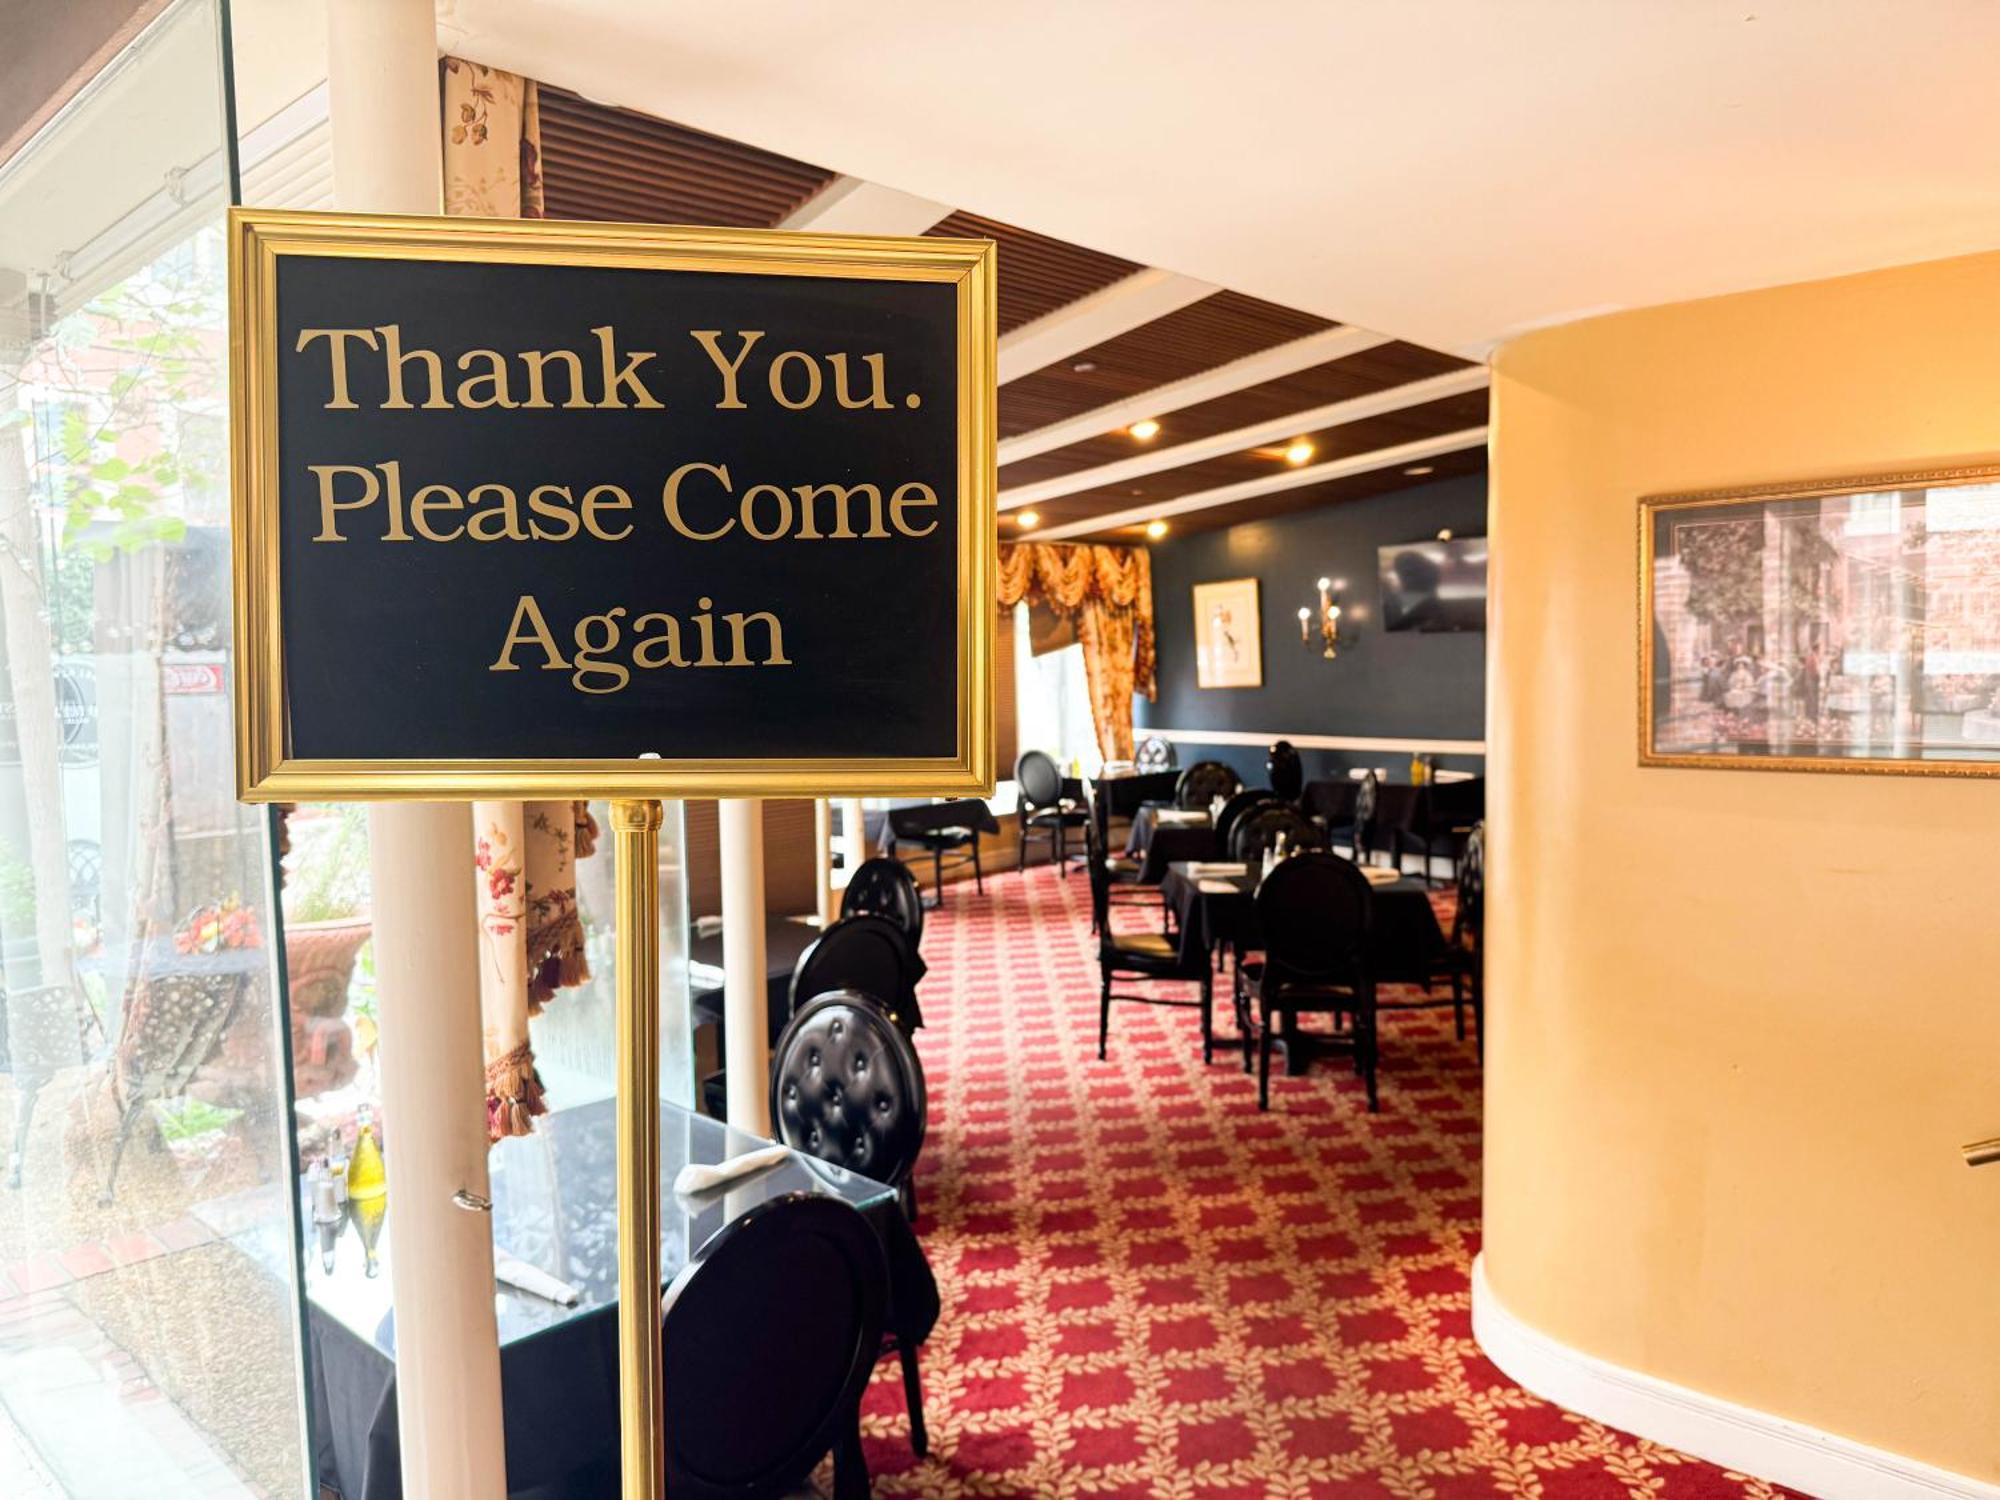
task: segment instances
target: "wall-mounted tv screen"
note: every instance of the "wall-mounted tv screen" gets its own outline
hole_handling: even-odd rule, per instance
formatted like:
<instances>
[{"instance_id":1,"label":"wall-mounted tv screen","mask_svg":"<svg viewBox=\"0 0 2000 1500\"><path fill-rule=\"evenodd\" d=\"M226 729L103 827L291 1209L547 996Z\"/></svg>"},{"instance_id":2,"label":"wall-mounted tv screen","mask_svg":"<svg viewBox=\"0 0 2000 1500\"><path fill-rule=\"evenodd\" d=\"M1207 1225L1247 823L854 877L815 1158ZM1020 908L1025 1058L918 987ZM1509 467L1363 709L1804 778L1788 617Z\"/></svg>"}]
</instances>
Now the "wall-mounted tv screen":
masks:
<instances>
[{"instance_id":1,"label":"wall-mounted tv screen","mask_svg":"<svg viewBox=\"0 0 2000 1500\"><path fill-rule=\"evenodd\" d=\"M1488 545L1486 537L1423 541L1380 547L1378 556L1383 626L1389 631L1480 631L1485 629Z\"/></svg>"}]
</instances>

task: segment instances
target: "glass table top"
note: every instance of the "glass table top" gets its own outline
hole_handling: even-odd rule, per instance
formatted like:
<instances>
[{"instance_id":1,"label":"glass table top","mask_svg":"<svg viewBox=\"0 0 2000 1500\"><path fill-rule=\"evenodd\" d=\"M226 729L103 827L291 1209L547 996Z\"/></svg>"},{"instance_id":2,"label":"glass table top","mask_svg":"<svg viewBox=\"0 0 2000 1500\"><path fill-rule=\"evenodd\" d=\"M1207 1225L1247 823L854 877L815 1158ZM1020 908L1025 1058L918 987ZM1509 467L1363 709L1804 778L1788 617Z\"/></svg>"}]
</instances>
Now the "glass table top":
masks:
<instances>
[{"instance_id":1,"label":"glass table top","mask_svg":"<svg viewBox=\"0 0 2000 1500\"><path fill-rule=\"evenodd\" d=\"M502 1284L495 1289L500 1341L503 1347L617 1303L616 1126L612 1100L600 1100L538 1119L534 1134L498 1142L489 1158L495 1252L524 1262L576 1289L580 1299L571 1307ZM664 1287L723 1225L764 1202L801 1191L836 1197L865 1210L894 1200L893 1189L836 1166L794 1153L782 1163L707 1193L680 1198L671 1185L686 1163L715 1164L770 1143L673 1104L661 1103L661 1267ZM395 1355L388 1224L370 1224L367 1205L352 1201L337 1225L307 1224L305 1291L312 1304L387 1356ZM363 1230L374 1229L377 1273L369 1277ZM385 1150L392 1204L395 1188L393 1134Z\"/></svg>"}]
</instances>

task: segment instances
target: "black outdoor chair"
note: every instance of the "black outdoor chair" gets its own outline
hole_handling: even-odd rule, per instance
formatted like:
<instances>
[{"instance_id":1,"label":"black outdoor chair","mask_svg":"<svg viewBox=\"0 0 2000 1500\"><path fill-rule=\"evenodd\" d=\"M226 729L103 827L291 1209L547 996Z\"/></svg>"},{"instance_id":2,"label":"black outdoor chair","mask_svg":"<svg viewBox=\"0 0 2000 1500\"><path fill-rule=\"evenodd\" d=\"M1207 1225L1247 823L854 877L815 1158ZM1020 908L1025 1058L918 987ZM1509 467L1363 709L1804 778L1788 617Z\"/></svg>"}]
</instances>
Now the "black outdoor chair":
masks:
<instances>
[{"instance_id":1,"label":"black outdoor chair","mask_svg":"<svg viewBox=\"0 0 2000 1500\"><path fill-rule=\"evenodd\" d=\"M1467 1006L1471 1009L1475 1039L1482 1061L1484 1036L1483 991L1483 825L1475 824L1468 832L1458 856L1456 876L1457 902L1447 948L1437 959L1425 983L1424 998L1412 1000L1377 1000L1377 1011L1453 1007L1457 1040L1465 1040ZM1450 999L1433 998L1432 985L1441 979L1450 983Z\"/></svg>"},{"instance_id":2,"label":"black outdoor chair","mask_svg":"<svg viewBox=\"0 0 2000 1500\"><path fill-rule=\"evenodd\" d=\"M1044 751L1030 750L1022 753L1015 762L1014 776L1019 792L1019 848L1017 869L1025 869L1031 839L1039 838L1048 844L1051 858L1065 878L1068 874L1068 831L1083 828L1090 816L1079 800L1068 795L1068 786L1055 760Z\"/></svg>"},{"instance_id":3,"label":"black outdoor chair","mask_svg":"<svg viewBox=\"0 0 2000 1500\"><path fill-rule=\"evenodd\" d=\"M1241 778L1230 767L1218 761L1201 761L1183 771L1176 786L1175 804L1182 809L1207 809L1218 796L1226 799L1241 789Z\"/></svg>"},{"instance_id":4,"label":"black outdoor chair","mask_svg":"<svg viewBox=\"0 0 2000 1500\"><path fill-rule=\"evenodd\" d=\"M1238 821L1249 812L1264 805L1278 804L1280 800L1269 788L1244 789L1230 797L1214 820L1213 831L1216 850L1226 853L1230 846L1230 835Z\"/></svg>"},{"instance_id":5,"label":"black outdoor chair","mask_svg":"<svg viewBox=\"0 0 2000 1500\"><path fill-rule=\"evenodd\" d=\"M1142 773L1170 770L1177 765L1177 754L1171 742L1150 736L1141 740L1136 747L1134 762L1136 769Z\"/></svg>"},{"instance_id":6,"label":"black outdoor chair","mask_svg":"<svg viewBox=\"0 0 2000 1500\"><path fill-rule=\"evenodd\" d=\"M942 877L946 854L954 854L953 867L969 862L974 869L976 890L983 895L983 870L980 863L980 841L983 834L998 834L999 826L987 804L981 799L970 798L889 809L882 842L882 853L892 857L906 844L930 851L933 865L935 895L932 905L942 904Z\"/></svg>"},{"instance_id":7,"label":"black outdoor chair","mask_svg":"<svg viewBox=\"0 0 2000 1500\"><path fill-rule=\"evenodd\" d=\"M870 913L887 917L902 928L913 949L920 947L924 924L924 906L920 887L913 873L900 860L878 855L866 861L855 870L843 892L840 913L842 917Z\"/></svg>"},{"instance_id":8,"label":"black outdoor chair","mask_svg":"<svg viewBox=\"0 0 2000 1500\"><path fill-rule=\"evenodd\" d=\"M1231 829L1228 849L1229 859L1255 866L1261 861L1266 849L1277 847L1281 839L1285 850L1323 848L1326 836L1323 830L1294 804L1273 800L1243 812Z\"/></svg>"},{"instance_id":9,"label":"black outdoor chair","mask_svg":"<svg viewBox=\"0 0 2000 1500\"><path fill-rule=\"evenodd\" d=\"M860 1441L859 1410L862 1393L881 1351L888 1278L882 1243L858 1209L833 1197L799 1193L761 1205L724 1226L697 1252L665 1293L662 1327L666 1481L674 1500L743 1500L789 1493L802 1484L826 1453L835 1451L835 1495L867 1496L869 1481Z\"/></svg>"},{"instance_id":10,"label":"black outdoor chair","mask_svg":"<svg viewBox=\"0 0 2000 1500\"><path fill-rule=\"evenodd\" d=\"M1378 1053L1375 992L1366 961L1373 908L1372 890L1357 864L1322 850L1286 859L1260 884L1254 904L1264 946L1262 958L1237 966L1237 1014L1242 1033L1244 1070L1250 1067L1253 1034L1257 1044L1260 1110L1269 1108L1269 1072L1276 1030L1282 1026L1288 1038L1296 1035L1295 1018L1303 1013L1331 1013L1352 1023L1343 1038L1365 1083L1370 1113L1378 1109L1376 1078Z\"/></svg>"},{"instance_id":11,"label":"black outdoor chair","mask_svg":"<svg viewBox=\"0 0 2000 1500\"><path fill-rule=\"evenodd\" d=\"M876 913L856 913L831 924L802 953L794 969L789 992L788 1014L794 1018L804 1004L825 991L851 988L878 998L892 1021L908 1035L923 1024L915 989L927 966L896 921Z\"/></svg>"},{"instance_id":12,"label":"black outdoor chair","mask_svg":"<svg viewBox=\"0 0 2000 1500\"><path fill-rule=\"evenodd\" d=\"M1267 776L1272 792L1287 801L1296 802L1300 797L1304 782L1303 762L1298 752L1289 741L1281 739L1270 745L1267 755Z\"/></svg>"},{"instance_id":13,"label":"black outdoor chair","mask_svg":"<svg viewBox=\"0 0 2000 1500\"><path fill-rule=\"evenodd\" d=\"M1099 1059L1106 1056L1111 1006L1114 1000L1199 1009L1204 1063L1211 1061L1213 1048L1212 977L1205 949L1188 928L1176 937L1151 933L1113 933L1110 923L1110 876L1093 831L1088 835L1087 856L1091 885L1094 924L1099 942L1099 964L1101 977ZM1113 982L1120 974L1146 980L1186 981L1198 985L1198 999L1114 993Z\"/></svg>"},{"instance_id":14,"label":"black outdoor chair","mask_svg":"<svg viewBox=\"0 0 2000 1500\"><path fill-rule=\"evenodd\" d=\"M872 995L851 988L818 993L796 1012L774 1052L770 1112L777 1140L803 1153L875 1179L899 1191L906 1220L915 1218L914 1172L927 1132L927 1093L923 1067L914 1048ZM892 1245L883 1353L898 1355L910 1419L912 1448L920 1458L928 1452L917 1349L934 1326L939 1310L938 1286L920 1249L911 1241L899 1255Z\"/></svg>"}]
</instances>

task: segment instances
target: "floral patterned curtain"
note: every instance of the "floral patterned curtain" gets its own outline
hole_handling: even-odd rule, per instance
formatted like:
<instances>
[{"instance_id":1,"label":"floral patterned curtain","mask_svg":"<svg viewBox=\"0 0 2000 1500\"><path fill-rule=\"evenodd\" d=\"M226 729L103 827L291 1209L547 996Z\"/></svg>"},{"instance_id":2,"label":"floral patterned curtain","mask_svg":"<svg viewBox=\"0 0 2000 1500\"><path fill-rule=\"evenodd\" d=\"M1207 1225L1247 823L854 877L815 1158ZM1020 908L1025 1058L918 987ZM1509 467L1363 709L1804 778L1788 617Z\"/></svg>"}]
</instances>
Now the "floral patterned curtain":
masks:
<instances>
[{"instance_id":1,"label":"floral patterned curtain","mask_svg":"<svg viewBox=\"0 0 2000 1500\"><path fill-rule=\"evenodd\" d=\"M592 853L598 830L583 801L483 802L474 803L481 987L490 1138L526 1134L545 1106L530 1042L529 1021L558 990L589 978L576 896L575 861ZM543 216L537 87L532 79L447 57L442 72L444 188L447 212L464 216L538 218Z\"/></svg>"},{"instance_id":2,"label":"floral patterned curtain","mask_svg":"<svg viewBox=\"0 0 2000 1500\"><path fill-rule=\"evenodd\" d=\"M1012 543L999 547L998 601L1006 609L1028 600L1073 618L1083 653L1094 724L1102 755L1108 760L1129 760L1133 752L1133 701L1136 691L1151 700L1156 694L1156 656L1149 553L1143 548L1045 543Z\"/></svg>"}]
</instances>

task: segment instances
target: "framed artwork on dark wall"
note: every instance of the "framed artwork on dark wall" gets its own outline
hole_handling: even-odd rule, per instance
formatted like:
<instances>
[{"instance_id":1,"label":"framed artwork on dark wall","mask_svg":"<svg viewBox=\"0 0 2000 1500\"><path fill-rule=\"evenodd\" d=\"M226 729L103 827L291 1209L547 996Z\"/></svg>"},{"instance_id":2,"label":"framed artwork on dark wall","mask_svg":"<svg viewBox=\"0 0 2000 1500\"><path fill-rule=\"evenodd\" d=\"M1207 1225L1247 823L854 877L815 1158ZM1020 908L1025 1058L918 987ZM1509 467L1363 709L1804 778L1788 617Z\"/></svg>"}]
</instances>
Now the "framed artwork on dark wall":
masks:
<instances>
[{"instance_id":1,"label":"framed artwork on dark wall","mask_svg":"<svg viewBox=\"0 0 2000 1500\"><path fill-rule=\"evenodd\" d=\"M1253 577L1196 584L1192 588L1198 688L1238 688L1262 686L1261 635L1258 580Z\"/></svg>"},{"instance_id":2,"label":"framed artwork on dark wall","mask_svg":"<svg viewBox=\"0 0 2000 1500\"><path fill-rule=\"evenodd\" d=\"M1640 505L1640 760L1652 766L2000 776L2000 464L1646 497Z\"/></svg>"}]
</instances>

